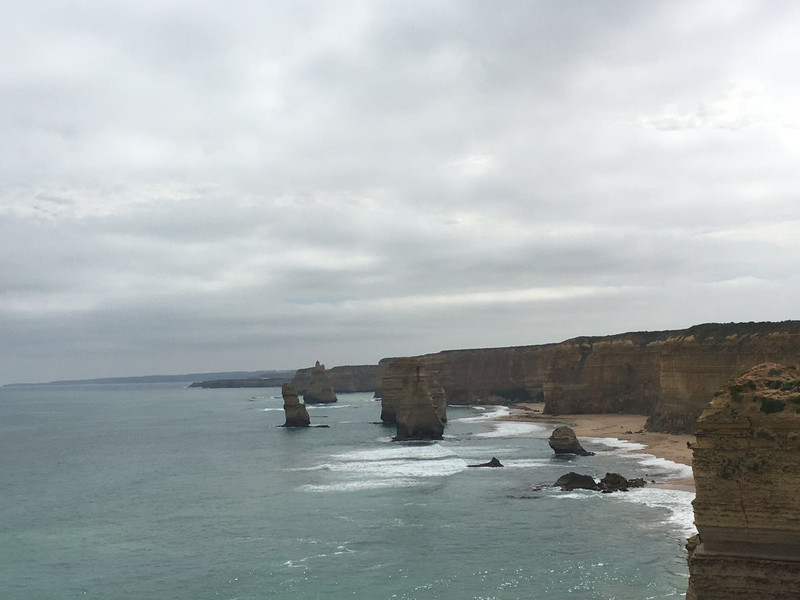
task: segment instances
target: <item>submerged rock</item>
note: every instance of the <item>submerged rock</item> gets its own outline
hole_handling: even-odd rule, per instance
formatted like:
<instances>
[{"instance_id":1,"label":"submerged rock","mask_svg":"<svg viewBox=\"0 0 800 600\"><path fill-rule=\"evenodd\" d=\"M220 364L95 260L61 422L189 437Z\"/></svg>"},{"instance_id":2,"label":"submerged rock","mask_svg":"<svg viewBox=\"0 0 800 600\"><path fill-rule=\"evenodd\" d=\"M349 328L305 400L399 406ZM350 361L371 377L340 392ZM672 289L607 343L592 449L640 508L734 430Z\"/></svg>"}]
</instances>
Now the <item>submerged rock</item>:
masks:
<instances>
[{"instance_id":1,"label":"submerged rock","mask_svg":"<svg viewBox=\"0 0 800 600\"><path fill-rule=\"evenodd\" d=\"M574 432L570 427L564 426L558 426L552 433L548 441L550 446L556 454L573 454L581 456L587 456L594 455L594 453L587 451L580 445Z\"/></svg>"},{"instance_id":2,"label":"submerged rock","mask_svg":"<svg viewBox=\"0 0 800 600\"><path fill-rule=\"evenodd\" d=\"M308 387L303 397L305 404L336 403L338 399L324 365L317 360L315 366L310 370Z\"/></svg>"},{"instance_id":3,"label":"submerged rock","mask_svg":"<svg viewBox=\"0 0 800 600\"><path fill-rule=\"evenodd\" d=\"M729 600L763 598L786 600L800 598L800 445L800 370L773 363L766 363L757 366L731 381L716 394L697 422L696 441L692 448L696 496L693 505L698 533L687 544L690 579L686 600Z\"/></svg>"},{"instance_id":4,"label":"submerged rock","mask_svg":"<svg viewBox=\"0 0 800 600\"><path fill-rule=\"evenodd\" d=\"M467 465L469 467L490 467L494 468L501 467L505 467L496 457L492 457L492 458L489 462L479 464Z\"/></svg>"},{"instance_id":5,"label":"submerged rock","mask_svg":"<svg viewBox=\"0 0 800 600\"><path fill-rule=\"evenodd\" d=\"M310 419L306 408L304 404L300 403L298 395L294 387L289 384L283 384L282 389L282 394L284 402L284 408L286 420L283 427L308 427L310 424Z\"/></svg>"}]
</instances>

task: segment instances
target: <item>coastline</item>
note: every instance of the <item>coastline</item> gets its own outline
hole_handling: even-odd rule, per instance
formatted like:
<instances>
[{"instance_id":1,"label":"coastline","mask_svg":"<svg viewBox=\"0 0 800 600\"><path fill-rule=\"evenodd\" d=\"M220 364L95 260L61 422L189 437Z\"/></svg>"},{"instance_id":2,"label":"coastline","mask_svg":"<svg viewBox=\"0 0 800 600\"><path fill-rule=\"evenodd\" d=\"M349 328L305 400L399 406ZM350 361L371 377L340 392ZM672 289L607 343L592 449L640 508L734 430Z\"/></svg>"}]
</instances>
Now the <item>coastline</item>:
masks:
<instances>
[{"instance_id":1,"label":"coastline","mask_svg":"<svg viewBox=\"0 0 800 600\"><path fill-rule=\"evenodd\" d=\"M693 435L684 434L678 435L643 431L647 417L642 415L620 414L574 414L553 416L543 414L544 403L522 403L511 406L512 414L500 418L500 420L511 421L543 423L555 425L568 425L573 428L578 438L614 438L643 445L642 449L633 450L633 452L651 455L674 462L690 466L692 462L692 452L688 445L696 440ZM656 486L695 492L694 478L682 478L652 485Z\"/></svg>"}]
</instances>

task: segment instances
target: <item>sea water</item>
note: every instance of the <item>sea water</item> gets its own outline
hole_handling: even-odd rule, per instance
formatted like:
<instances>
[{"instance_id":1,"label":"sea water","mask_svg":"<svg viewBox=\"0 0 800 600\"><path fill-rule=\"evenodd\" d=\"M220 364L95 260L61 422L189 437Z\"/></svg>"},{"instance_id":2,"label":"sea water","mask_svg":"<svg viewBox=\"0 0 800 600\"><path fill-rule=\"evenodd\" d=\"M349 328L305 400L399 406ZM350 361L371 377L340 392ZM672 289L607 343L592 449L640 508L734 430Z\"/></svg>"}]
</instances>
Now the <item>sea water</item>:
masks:
<instances>
[{"instance_id":1,"label":"sea water","mask_svg":"<svg viewBox=\"0 0 800 600\"><path fill-rule=\"evenodd\" d=\"M429 443L392 443L393 429L378 424L381 405L369 393L340 394L338 404L308 407L312 422L330 427L286 430L279 388L206 390L153 384L0 388L0 599L321 599L434 599L451 600L570 599L639 600L683 597L687 582L684 541L693 530L690 492L651 487L623 493L565 492L545 486L572 469L599 477L608 471L659 481L688 474L686 467L633 452L630 443L595 438L584 443L596 456L556 458L546 443L551 427L493 420L508 408L449 407L445 440ZM467 468L495 456L506 468Z\"/></svg>"}]
</instances>

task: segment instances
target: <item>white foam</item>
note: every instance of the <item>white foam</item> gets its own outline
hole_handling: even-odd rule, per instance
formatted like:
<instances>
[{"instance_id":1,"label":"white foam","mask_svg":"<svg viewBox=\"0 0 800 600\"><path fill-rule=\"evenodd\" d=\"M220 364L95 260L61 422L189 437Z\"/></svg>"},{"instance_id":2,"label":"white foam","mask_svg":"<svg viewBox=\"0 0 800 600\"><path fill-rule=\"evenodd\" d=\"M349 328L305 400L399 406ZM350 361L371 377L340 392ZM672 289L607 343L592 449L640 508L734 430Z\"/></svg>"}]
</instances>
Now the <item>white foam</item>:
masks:
<instances>
[{"instance_id":1,"label":"white foam","mask_svg":"<svg viewBox=\"0 0 800 600\"><path fill-rule=\"evenodd\" d=\"M313 485L309 484L301 486L299 490L311 492L348 491L401 487L410 487L418 484L418 481L406 479L378 479L376 480L362 480L338 482L329 484Z\"/></svg>"},{"instance_id":2,"label":"white foam","mask_svg":"<svg viewBox=\"0 0 800 600\"><path fill-rule=\"evenodd\" d=\"M553 461L538 459L511 459L502 461L503 465L508 468L532 468L551 465ZM493 454L497 454L494 451Z\"/></svg>"},{"instance_id":3,"label":"white foam","mask_svg":"<svg viewBox=\"0 0 800 600\"><path fill-rule=\"evenodd\" d=\"M319 404L305 404L306 408L314 410L319 409L339 409L350 408L354 405L349 404L329 403L323 403Z\"/></svg>"},{"instance_id":4,"label":"white foam","mask_svg":"<svg viewBox=\"0 0 800 600\"><path fill-rule=\"evenodd\" d=\"M665 475L670 478L693 478L693 471L691 466L661 458L648 454L641 454L636 456L639 463L645 466L652 467L666 471Z\"/></svg>"},{"instance_id":5,"label":"white foam","mask_svg":"<svg viewBox=\"0 0 800 600\"><path fill-rule=\"evenodd\" d=\"M458 418L452 422L476 422L494 419L501 417L508 416L511 412L510 408L503 406L498 406L480 407L474 406L473 409L481 411L484 413L476 416Z\"/></svg>"},{"instance_id":6,"label":"white foam","mask_svg":"<svg viewBox=\"0 0 800 600\"><path fill-rule=\"evenodd\" d=\"M577 490L572 492L566 493L558 493L558 498L568 499L585 500L594 498L598 494L590 490Z\"/></svg>"},{"instance_id":7,"label":"white foam","mask_svg":"<svg viewBox=\"0 0 800 600\"><path fill-rule=\"evenodd\" d=\"M641 450L646 448L646 445L625 440L609 437L586 437L580 439L593 443L605 445L625 452L629 452L635 450Z\"/></svg>"},{"instance_id":8,"label":"white foam","mask_svg":"<svg viewBox=\"0 0 800 600\"><path fill-rule=\"evenodd\" d=\"M262 408L264 409L259 409L264 412L278 411L282 411L285 409L281 408Z\"/></svg>"},{"instance_id":9,"label":"white foam","mask_svg":"<svg viewBox=\"0 0 800 600\"><path fill-rule=\"evenodd\" d=\"M453 451L444 447L437 443L431 444L394 444L390 447L375 448L368 450L358 450L332 455L332 459L344 461L380 461L410 458L421 460L428 459L437 459L447 457L456 456Z\"/></svg>"},{"instance_id":10,"label":"white foam","mask_svg":"<svg viewBox=\"0 0 800 600\"><path fill-rule=\"evenodd\" d=\"M329 467L332 472L357 474L363 477L376 478L403 478L416 477L420 478L429 477L449 476L465 469L467 465L466 461L460 458L450 458L437 460L399 460L332 463Z\"/></svg>"},{"instance_id":11,"label":"white foam","mask_svg":"<svg viewBox=\"0 0 800 600\"><path fill-rule=\"evenodd\" d=\"M654 487L644 487L646 488L633 489L626 493L613 494L613 496L628 501L639 502L651 507L664 508L671 511L663 523L674 527L689 536L697 532L694 522L694 515L692 501L695 496L694 492Z\"/></svg>"},{"instance_id":12,"label":"white foam","mask_svg":"<svg viewBox=\"0 0 800 600\"><path fill-rule=\"evenodd\" d=\"M487 438L517 437L522 436L526 436L545 429L543 426L537 424L525 422L499 422L493 424L494 430L477 434L476 437Z\"/></svg>"}]
</instances>

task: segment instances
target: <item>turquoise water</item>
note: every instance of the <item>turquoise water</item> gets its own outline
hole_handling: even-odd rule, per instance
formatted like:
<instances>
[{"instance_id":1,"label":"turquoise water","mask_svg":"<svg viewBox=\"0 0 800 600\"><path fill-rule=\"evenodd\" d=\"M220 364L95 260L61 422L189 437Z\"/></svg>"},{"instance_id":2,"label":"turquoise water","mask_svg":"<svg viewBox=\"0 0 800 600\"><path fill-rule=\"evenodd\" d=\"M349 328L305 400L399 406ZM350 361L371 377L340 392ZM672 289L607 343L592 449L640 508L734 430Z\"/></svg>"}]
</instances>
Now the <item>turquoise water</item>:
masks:
<instances>
[{"instance_id":1,"label":"turquoise water","mask_svg":"<svg viewBox=\"0 0 800 600\"><path fill-rule=\"evenodd\" d=\"M261 599L265 598L324 599L642 599L683 597L687 580L683 543L691 528L691 493L653 488L611 495L533 489L572 469L601 476L607 471L659 479L686 473L677 465L629 452L630 446L610 440L584 443L596 457L556 459L545 442L550 430L530 424L496 422L487 417L505 410L450 407L445 441L425 444L391 443L392 430L376 424L381 407L366 394L342 394L337 405L308 408L313 422L330 428L284 430L280 389L206 390L160 385L15 388L0 389L0 598L7 599ZM507 465L502 469L467 469L466 464L487 461L494 455Z\"/></svg>"}]
</instances>

